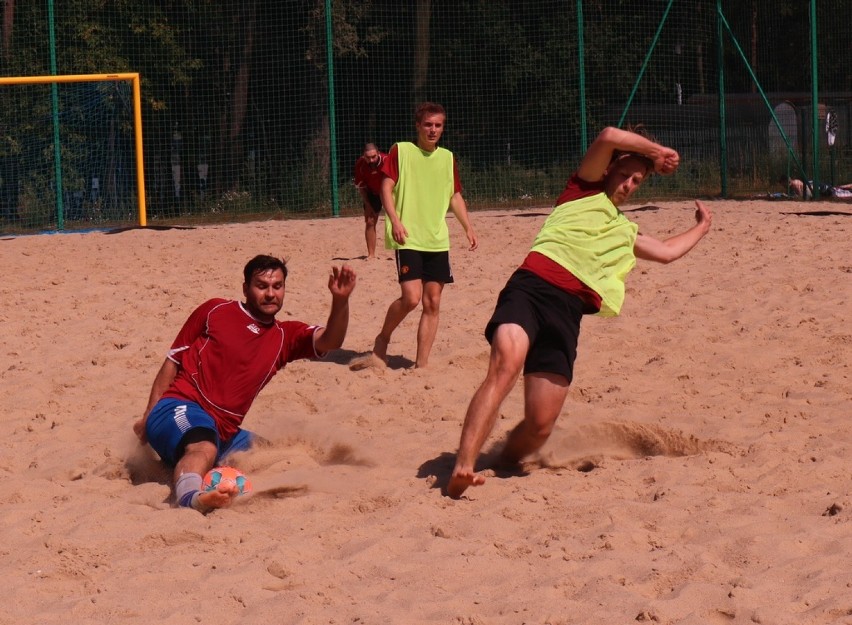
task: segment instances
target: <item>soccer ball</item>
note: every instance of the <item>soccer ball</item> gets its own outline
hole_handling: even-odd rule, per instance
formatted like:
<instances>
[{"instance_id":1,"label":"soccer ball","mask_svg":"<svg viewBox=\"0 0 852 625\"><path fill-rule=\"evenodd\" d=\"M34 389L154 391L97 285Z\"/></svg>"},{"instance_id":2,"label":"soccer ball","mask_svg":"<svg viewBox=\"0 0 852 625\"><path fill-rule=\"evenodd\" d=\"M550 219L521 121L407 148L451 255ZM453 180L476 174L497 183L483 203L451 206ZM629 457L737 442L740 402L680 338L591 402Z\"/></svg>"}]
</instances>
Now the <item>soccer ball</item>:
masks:
<instances>
[{"instance_id":1,"label":"soccer ball","mask_svg":"<svg viewBox=\"0 0 852 625\"><path fill-rule=\"evenodd\" d=\"M252 490L252 485L246 476L238 469L228 466L222 466L211 469L204 477L202 483L202 491L205 492L216 490L220 484L234 484L238 487L239 495L248 495Z\"/></svg>"}]
</instances>

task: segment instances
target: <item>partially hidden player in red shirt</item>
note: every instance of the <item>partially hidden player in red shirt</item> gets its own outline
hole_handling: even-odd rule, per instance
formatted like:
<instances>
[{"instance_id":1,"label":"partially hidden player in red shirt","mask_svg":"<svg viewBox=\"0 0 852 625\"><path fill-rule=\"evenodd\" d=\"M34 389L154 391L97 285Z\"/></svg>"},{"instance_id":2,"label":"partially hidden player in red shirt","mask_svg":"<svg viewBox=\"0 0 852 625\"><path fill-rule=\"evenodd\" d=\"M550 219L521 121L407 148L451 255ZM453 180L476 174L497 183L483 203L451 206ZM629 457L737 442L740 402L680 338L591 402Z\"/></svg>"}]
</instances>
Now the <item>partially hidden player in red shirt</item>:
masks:
<instances>
[{"instance_id":1,"label":"partially hidden player in red shirt","mask_svg":"<svg viewBox=\"0 0 852 625\"><path fill-rule=\"evenodd\" d=\"M190 315L175 339L153 383L144 416L134 423L133 429L143 444L149 443L165 463L174 468L175 503L204 512L229 505L238 492L235 485L220 485L217 490L201 492L202 477L231 453L250 448L253 434L240 426L255 397L277 372L292 360L320 358L343 344L349 322L349 299L356 283L356 275L349 266L333 267L327 283L332 296L331 309L325 326L310 325L297 321L279 321L274 317L282 308L288 270L284 261L272 256L258 255L245 265L243 290L245 301L212 299L202 304Z\"/></svg>"},{"instance_id":2,"label":"partially hidden player in red shirt","mask_svg":"<svg viewBox=\"0 0 852 625\"><path fill-rule=\"evenodd\" d=\"M379 150L374 143L366 143L363 152L356 162L354 172L354 182L362 198L365 224L365 237L367 248L367 259L376 259L376 244L377 240L376 229L379 215L382 209L381 188L384 175L381 168L387 155Z\"/></svg>"}]
</instances>

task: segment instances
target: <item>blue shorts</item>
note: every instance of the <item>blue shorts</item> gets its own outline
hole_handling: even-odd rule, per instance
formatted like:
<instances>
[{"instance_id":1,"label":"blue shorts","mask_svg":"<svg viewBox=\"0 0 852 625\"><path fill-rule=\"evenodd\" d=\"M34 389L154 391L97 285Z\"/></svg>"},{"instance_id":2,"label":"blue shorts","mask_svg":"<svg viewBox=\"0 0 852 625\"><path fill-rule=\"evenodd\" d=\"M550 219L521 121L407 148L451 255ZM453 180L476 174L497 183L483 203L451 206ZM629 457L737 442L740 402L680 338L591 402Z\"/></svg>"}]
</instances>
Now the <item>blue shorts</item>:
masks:
<instances>
[{"instance_id":1,"label":"blue shorts","mask_svg":"<svg viewBox=\"0 0 852 625\"><path fill-rule=\"evenodd\" d=\"M146 421L146 434L150 445L165 463L174 467L182 456L187 443L184 439L188 433L194 432L193 440L209 440L217 445L217 466L228 455L234 452L245 450L251 447L254 436L250 431L240 429L235 436L225 442L221 442L214 419L197 404L186 400L162 397L152 409Z\"/></svg>"}]
</instances>

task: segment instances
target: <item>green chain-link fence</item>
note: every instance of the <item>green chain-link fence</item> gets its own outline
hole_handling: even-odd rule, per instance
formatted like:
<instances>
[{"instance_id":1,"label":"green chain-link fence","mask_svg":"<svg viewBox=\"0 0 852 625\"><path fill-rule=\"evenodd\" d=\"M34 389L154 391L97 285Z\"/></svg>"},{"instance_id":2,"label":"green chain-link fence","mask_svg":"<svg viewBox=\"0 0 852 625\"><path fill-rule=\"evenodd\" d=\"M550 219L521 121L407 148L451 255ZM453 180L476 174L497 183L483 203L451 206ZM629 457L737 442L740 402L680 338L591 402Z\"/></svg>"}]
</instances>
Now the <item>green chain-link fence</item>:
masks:
<instances>
[{"instance_id":1,"label":"green chain-link fence","mask_svg":"<svg viewBox=\"0 0 852 625\"><path fill-rule=\"evenodd\" d=\"M357 214L361 203L351 181L352 166L366 140L388 149L393 142L413 138L413 107L423 99L440 102L449 110L444 145L457 154L466 198L473 209L550 205L593 136L604 126L643 123L660 141L681 151L683 166L676 177L656 178L642 189L643 198L728 195L745 196L785 191L778 177L786 174L837 183L852 181L852 48L848 44L852 0L649 0L639 3L622 0L411 0L243 0L239 2L136 0L4 0L0 76L136 72L141 75L147 224ZM0 87L0 233L137 224L132 104L127 84L118 82ZM827 143L825 119L837 124L832 146ZM61 193L56 191L56 171L61 172ZM65 206L58 220L57 201Z\"/></svg>"}]
</instances>

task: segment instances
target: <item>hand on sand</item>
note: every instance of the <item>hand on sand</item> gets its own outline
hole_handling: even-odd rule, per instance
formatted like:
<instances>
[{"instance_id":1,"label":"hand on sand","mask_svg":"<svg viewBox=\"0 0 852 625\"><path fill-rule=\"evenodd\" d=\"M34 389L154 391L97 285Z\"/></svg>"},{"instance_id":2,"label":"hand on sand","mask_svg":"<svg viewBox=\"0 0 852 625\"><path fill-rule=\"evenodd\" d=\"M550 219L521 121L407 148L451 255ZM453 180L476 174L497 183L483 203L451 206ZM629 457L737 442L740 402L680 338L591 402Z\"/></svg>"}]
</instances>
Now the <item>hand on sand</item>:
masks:
<instances>
[{"instance_id":1,"label":"hand on sand","mask_svg":"<svg viewBox=\"0 0 852 625\"><path fill-rule=\"evenodd\" d=\"M458 499L469 486L482 486L485 482L485 477L480 474L473 471L457 470L452 475L447 486L447 495L452 498Z\"/></svg>"},{"instance_id":2,"label":"hand on sand","mask_svg":"<svg viewBox=\"0 0 852 625\"><path fill-rule=\"evenodd\" d=\"M141 445L147 443L146 424L146 420L142 418L133 423L133 431L140 441Z\"/></svg>"}]
</instances>

